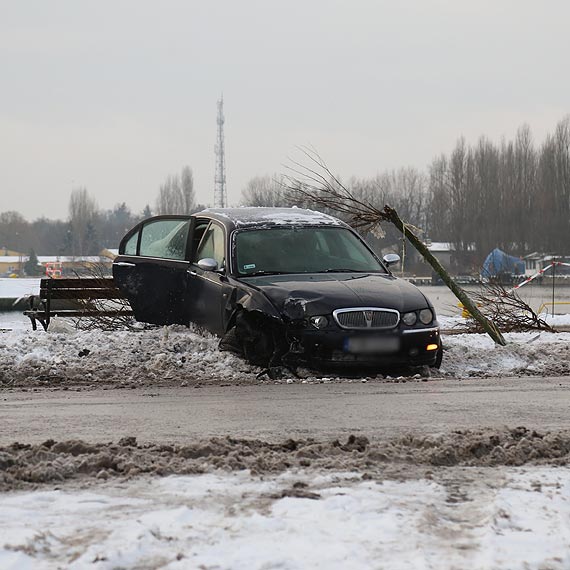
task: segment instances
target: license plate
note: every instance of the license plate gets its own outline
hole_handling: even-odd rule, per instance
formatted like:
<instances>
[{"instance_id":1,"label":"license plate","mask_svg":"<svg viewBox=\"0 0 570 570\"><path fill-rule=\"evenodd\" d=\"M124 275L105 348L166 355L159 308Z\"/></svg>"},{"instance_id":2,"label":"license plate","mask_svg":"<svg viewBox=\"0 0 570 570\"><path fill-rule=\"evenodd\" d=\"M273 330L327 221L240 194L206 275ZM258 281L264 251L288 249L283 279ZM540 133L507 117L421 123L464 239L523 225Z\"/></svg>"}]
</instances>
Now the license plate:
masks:
<instances>
[{"instance_id":1,"label":"license plate","mask_svg":"<svg viewBox=\"0 0 570 570\"><path fill-rule=\"evenodd\" d=\"M400 348L400 340L398 337L390 336L377 336L365 337L350 337L345 339L344 344L344 350L347 352L357 354L385 354L397 352Z\"/></svg>"}]
</instances>

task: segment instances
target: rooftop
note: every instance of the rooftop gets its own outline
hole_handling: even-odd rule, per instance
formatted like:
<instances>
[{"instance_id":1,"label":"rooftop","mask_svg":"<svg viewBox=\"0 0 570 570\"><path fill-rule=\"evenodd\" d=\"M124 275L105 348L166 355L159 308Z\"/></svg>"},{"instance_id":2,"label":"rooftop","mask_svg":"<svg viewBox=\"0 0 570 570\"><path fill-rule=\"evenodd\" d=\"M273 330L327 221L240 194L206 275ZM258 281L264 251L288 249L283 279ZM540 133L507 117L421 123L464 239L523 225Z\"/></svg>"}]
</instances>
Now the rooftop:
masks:
<instances>
[{"instance_id":1,"label":"rooftop","mask_svg":"<svg viewBox=\"0 0 570 570\"><path fill-rule=\"evenodd\" d=\"M343 225L343 222L329 215L310 210L293 207L289 208L255 207L245 207L241 208L210 208L203 211L209 214L215 214L220 217L226 218L232 222L237 226L248 225L288 225L295 224L318 225Z\"/></svg>"}]
</instances>

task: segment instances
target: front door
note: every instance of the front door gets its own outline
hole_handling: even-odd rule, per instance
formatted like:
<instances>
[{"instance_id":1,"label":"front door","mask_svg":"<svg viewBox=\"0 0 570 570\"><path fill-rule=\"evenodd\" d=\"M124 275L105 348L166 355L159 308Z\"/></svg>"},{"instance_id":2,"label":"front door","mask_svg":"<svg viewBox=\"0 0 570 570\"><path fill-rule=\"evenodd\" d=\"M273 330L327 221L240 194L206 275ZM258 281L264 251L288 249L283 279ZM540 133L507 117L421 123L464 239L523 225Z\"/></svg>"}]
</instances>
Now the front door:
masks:
<instances>
[{"instance_id":1,"label":"front door","mask_svg":"<svg viewBox=\"0 0 570 570\"><path fill-rule=\"evenodd\" d=\"M197 230L194 235L194 245L191 265L189 269L188 294L188 310L192 321L213 332L221 335L225 332L224 309L228 303L232 288L228 283L226 275L226 241L224 228L217 222L197 219L196 224ZM198 267L198 261L205 258L214 259L217 263L217 269L213 271L206 271ZM203 232L198 230L205 225Z\"/></svg>"}]
</instances>

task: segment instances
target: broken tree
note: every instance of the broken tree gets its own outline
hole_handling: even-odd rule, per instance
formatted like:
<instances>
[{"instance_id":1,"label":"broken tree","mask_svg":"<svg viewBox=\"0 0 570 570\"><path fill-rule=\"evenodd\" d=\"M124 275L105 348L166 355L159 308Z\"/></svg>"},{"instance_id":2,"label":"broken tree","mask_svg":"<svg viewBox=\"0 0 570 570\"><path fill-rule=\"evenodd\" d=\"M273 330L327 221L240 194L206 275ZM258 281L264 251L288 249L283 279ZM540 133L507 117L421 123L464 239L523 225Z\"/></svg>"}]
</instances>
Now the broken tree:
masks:
<instances>
[{"instance_id":1,"label":"broken tree","mask_svg":"<svg viewBox=\"0 0 570 570\"><path fill-rule=\"evenodd\" d=\"M401 232L431 266L466 309L495 343L502 346L506 345L505 339L495 324L484 316L467 294L453 279L416 234L417 229L405 223L394 209L386 205L381 210L356 198L333 174L316 152L310 149L300 149L314 166L310 167L292 160L293 167L289 167L291 174L285 176L290 201L319 207L347 216L353 226L357 228L372 230L379 227L381 222L390 222Z\"/></svg>"}]
</instances>

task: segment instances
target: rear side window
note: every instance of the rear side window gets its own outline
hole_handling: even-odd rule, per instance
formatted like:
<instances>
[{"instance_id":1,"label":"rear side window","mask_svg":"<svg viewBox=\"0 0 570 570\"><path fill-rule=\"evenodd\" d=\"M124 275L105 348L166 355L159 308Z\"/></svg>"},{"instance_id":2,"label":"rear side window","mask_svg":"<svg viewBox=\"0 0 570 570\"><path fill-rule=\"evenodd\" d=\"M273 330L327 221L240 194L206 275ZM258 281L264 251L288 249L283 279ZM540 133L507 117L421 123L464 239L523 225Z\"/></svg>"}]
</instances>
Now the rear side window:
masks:
<instances>
[{"instance_id":1,"label":"rear side window","mask_svg":"<svg viewBox=\"0 0 570 570\"><path fill-rule=\"evenodd\" d=\"M137 232L131 236L125 244L123 254L132 256L137 254L137 246L139 234L141 232Z\"/></svg>"},{"instance_id":2,"label":"rear side window","mask_svg":"<svg viewBox=\"0 0 570 570\"><path fill-rule=\"evenodd\" d=\"M185 258L190 220L161 220L151 221L143 226L140 245L140 251L139 255L143 256L154 257L177 260L184 260Z\"/></svg>"}]
</instances>

